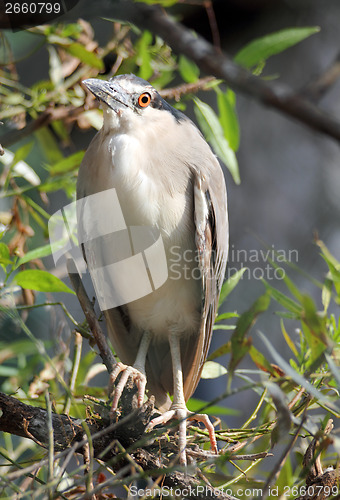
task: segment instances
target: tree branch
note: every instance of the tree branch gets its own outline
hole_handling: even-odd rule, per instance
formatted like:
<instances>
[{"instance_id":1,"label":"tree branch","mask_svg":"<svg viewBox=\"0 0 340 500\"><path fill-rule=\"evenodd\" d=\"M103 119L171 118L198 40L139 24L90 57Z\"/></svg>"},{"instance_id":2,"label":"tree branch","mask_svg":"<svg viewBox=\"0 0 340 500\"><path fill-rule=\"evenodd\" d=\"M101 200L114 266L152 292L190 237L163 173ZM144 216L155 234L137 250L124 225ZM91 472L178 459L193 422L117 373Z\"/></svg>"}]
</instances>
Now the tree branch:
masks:
<instances>
[{"instance_id":1,"label":"tree branch","mask_svg":"<svg viewBox=\"0 0 340 500\"><path fill-rule=\"evenodd\" d=\"M92 304L88 297L78 272L72 260L68 259L67 266L70 279L89 326L99 350L101 357L110 375L116 363L114 357L107 343L106 338L100 326Z\"/></svg>"},{"instance_id":2,"label":"tree branch","mask_svg":"<svg viewBox=\"0 0 340 500\"><path fill-rule=\"evenodd\" d=\"M340 141L340 122L323 111L297 93L292 92L290 88L277 82L268 82L254 75L250 72L234 63L225 53L221 53L205 40L168 16L162 9L141 4L136 6L135 10L130 12L130 21L142 29L148 29L162 38L175 52L184 54L195 62L202 71L224 80L231 88L244 93L272 108L278 110L288 116L296 119L311 128Z\"/></svg>"},{"instance_id":3,"label":"tree branch","mask_svg":"<svg viewBox=\"0 0 340 500\"><path fill-rule=\"evenodd\" d=\"M213 76L208 76L200 79L196 82L192 83L187 83L170 88L166 88L159 91L159 94L165 99L174 99L175 101L179 101L182 95L199 92L197 91L202 90L207 90L210 88L207 88L208 84L215 80Z\"/></svg>"},{"instance_id":4,"label":"tree branch","mask_svg":"<svg viewBox=\"0 0 340 500\"><path fill-rule=\"evenodd\" d=\"M176 488L191 491L190 498L199 500L210 499L221 499L230 500L231 497L207 485L203 489L200 481L195 476L178 471L168 471L177 445L168 435L154 441L152 437L154 433L148 435L148 439L141 439L153 413L153 398L147 401L141 408L137 408L137 388L133 383L129 383L123 394L121 401L121 414L128 416L118 417L117 422L110 423L109 416L109 408L101 407L102 418L89 418L83 421L64 415L52 414L53 437L55 450L60 451L67 450L73 447L77 453L86 454L86 447L88 440L84 438L84 426L88 426L93 446L94 456L109 464L114 471L120 471L123 467L130 466L127 472L131 472L135 463L145 471L154 471L149 475L155 480L162 478L162 484L168 488ZM49 439L47 421L47 410L25 404L0 392L0 431L6 432L31 439L44 448L48 448ZM125 449L126 453L122 452L114 445L118 440ZM133 463L128 462L127 452L132 459ZM195 450L195 458L198 458L198 446ZM152 442L146 445L145 441Z\"/></svg>"},{"instance_id":5,"label":"tree branch","mask_svg":"<svg viewBox=\"0 0 340 500\"><path fill-rule=\"evenodd\" d=\"M319 75L305 86L300 93L313 102L317 102L327 93L340 77L340 52L335 59L327 69L320 75Z\"/></svg>"},{"instance_id":6,"label":"tree branch","mask_svg":"<svg viewBox=\"0 0 340 500\"><path fill-rule=\"evenodd\" d=\"M95 99L91 99L85 105L77 107L72 106L68 106L56 108L48 108L36 119L31 122L23 128L18 130L11 130L1 136L1 142L4 147L9 147L19 141L29 136L42 127L46 126L56 120L64 120L69 123L77 120L83 112L93 109L98 108L98 103ZM179 101L181 96L186 94L198 92L200 90L208 90L207 85L214 80L215 77L210 76L199 79L196 83L188 83L168 88L162 89L159 94L166 99L172 99ZM0 144L0 156L2 150Z\"/></svg>"},{"instance_id":7,"label":"tree branch","mask_svg":"<svg viewBox=\"0 0 340 500\"><path fill-rule=\"evenodd\" d=\"M85 110L84 106L77 107L69 106L57 108L48 108L36 119L32 121L22 129L16 130L11 130L3 135L1 137L1 142L4 147L8 147L22 139L29 136L42 127L49 125L52 121L59 120L66 120L70 122L76 120Z\"/></svg>"},{"instance_id":8,"label":"tree branch","mask_svg":"<svg viewBox=\"0 0 340 500\"><path fill-rule=\"evenodd\" d=\"M119 19L123 21L131 22L143 30L148 29L154 34L159 36L171 47L174 52L185 55L194 61L204 73L223 79L234 90L244 93L281 113L302 123L312 129L322 133L340 142L340 121L328 114L303 96L301 92L294 91L287 86L277 82L268 82L254 75L249 71L234 63L230 57L222 53L201 37L168 16L164 10L156 6L134 3L129 0L101 0L101 2L92 3L82 0L62 18L67 21L75 20L79 17L87 19L98 17L98 13L104 17ZM21 131L10 132L2 137L2 145L8 146L28 135L41 126L49 124L56 116L56 110L48 111ZM324 93L338 77L339 68L336 62L325 77L303 92L314 101ZM82 107L71 111L76 115L82 112ZM65 116L61 110L60 114L59 119ZM69 117L70 108L65 108L69 112L65 115Z\"/></svg>"},{"instance_id":9,"label":"tree branch","mask_svg":"<svg viewBox=\"0 0 340 500\"><path fill-rule=\"evenodd\" d=\"M244 93L289 117L297 120L312 129L340 141L340 122L287 86L277 82L263 80L235 63L225 53L221 53L201 37L168 16L164 10L157 6L151 6L139 3L134 3L129 0L105 0L91 4L85 0L81 0L64 18L76 20L77 16L85 18L97 17L99 12L101 16L131 22L143 30L146 29L159 36L171 47L174 52L185 55L194 61L204 73L223 79L234 90Z\"/></svg>"}]
</instances>

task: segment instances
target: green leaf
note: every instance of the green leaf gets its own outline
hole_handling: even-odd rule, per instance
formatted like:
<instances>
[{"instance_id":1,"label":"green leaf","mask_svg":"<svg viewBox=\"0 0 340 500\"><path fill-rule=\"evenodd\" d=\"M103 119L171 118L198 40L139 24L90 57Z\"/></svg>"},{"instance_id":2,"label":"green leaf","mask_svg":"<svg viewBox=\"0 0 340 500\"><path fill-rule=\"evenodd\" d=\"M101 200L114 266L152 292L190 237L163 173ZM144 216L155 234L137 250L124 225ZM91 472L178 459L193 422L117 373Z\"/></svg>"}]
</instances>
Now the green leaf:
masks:
<instances>
[{"instance_id":1,"label":"green leaf","mask_svg":"<svg viewBox=\"0 0 340 500\"><path fill-rule=\"evenodd\" d=\"M235 62L247 68L251 68L272 56L279 53L300 42L310 36L320 31L320 27L304 27L300 28L289 28L275 32L254 40L240 50L237 54L234 59Z\"/></svg>"},{"instance_id":2,"label":"green leaf","mask_svg":"<svg viewBox=\"0 0 340 500\"><path fill-rule=\"evenodd\" d=\"M246 335L255 322L259 314L265 312L268 308L270 304L270 293L267 291L256 300L249 310L242 314L238 320L235 330L231 338L232 356L229 365L229 371L233 372L241 360L250 349L251 347L251 339L245 339Z\"/></svg>"},{"instance_id":3,"label":"green leaf","mask_svg":"<svg viewBox=\"0 0 340 500\"><path fill-rule=\"evenodd\" d=\"M15 154L12 151L5 149L6 154L2 157L0 157L0 162L7 166L9 170L7 176L4 186L4 190L6 191L11 177L14 176L18 177L22 177L31 184L35 186L40 185L40 180L38 176L32 167L27 164L24 160L27 157L31 150L33 145L33 141L25 144L16 151Z\"/></svg>"},{"instance_id":4,"label":"green leaf","mask_svg":"<svg viewBox=\"0 0 340 500\"><path fill-rule=\"evenodd\" d=\"M273 298L286 309L291 312L295 314L301 315L302 311L302 307L297 303L290 298L285 295L274 288L267 282L264 280L262 280L267 289L269 290Z\"/></svg>"},{"instance_id":5,"label":"green leaf","mask_svg":"<svg viewBox=\"0 0 340 500\"><path fill-rule=\"evenodd\" d=\"M334 376L335 379L337 383L337 386L340 387L340 372L338 364L334 360L330 354L326 353L325 352L325 357L328 364L330 370ZM335 357L336 357L335 353L334 356Z\"/></svg>"},{"instance_id":6,"label":"green leaf","mask_svg":"<svg viewBox=\"0 0 340 500\"><path fill-rule=\"evenodd\" d=\"M64 158L48 168L52 176L62 174L67 172L72 171L79 167L80 164L84 156L85 152L83 151L77 151L79 152L73 154L66 158Z\"/></svg>"},{"instance_id":7,"label":"green leaf","mask_svg":"<svg viewBox=\"0 0 340 500\"><path fill-rule=\"evenodd\" d=\"M0 258L1 260L5 259L6 260L10 259L10 254L8 246L5 243L1 242L0 242Z\"/></svg>"},{"instance_id":8,"label":"green leaf","mask_svg":"<svg viewBox=\"0 0 340 500\"><path fill-rule=\"evenodd\" d=\"M10 366L0 365L0 377L4 377L8 378L10 377L17 376L19 372L19 368L17 367Z\"/></svg>"},{"instance_id":9,"label":"green leaf","mask_svg":"<svg viewBox=\"0 0 340 500\"><path fill-rule=\"evenodd\" d=\"M252 345L249 350L249 354L254 363L260 370L264 372L269 373L274 376L276 376L275 370L274 368L265 357L261 352Z\"/></svg>"},{"instance_id":10,"label":"green leaf","mask_svg":"<svg viewBox=\"0 0 340 500\"><path fill-rule=\"evenodd\" d=\"M225 136L221 125L217 116L211 107L197 98L194 99L195 107L195 112L197 120L206 139L211 145L214 151L225 164L229 170L236 184L240 184L240 180L238 164L235 153L231 148Z\"/></svg>"},{"instance_id":11,"label":"green leaf","mask_svg":"<svg viewBox=\"0 0 340 500\"><path fill-rule=\"evenodd\" d=\"M12 161L12 165L14 165L19 162L25 159L28 155L32 149L33 145L33 141L32 141L25 144L21 147L15 152L14 157Z\"/></svg>"},{"instance_id":12,"label":"green leaf","mask_svg":"<svg viewBox=\"0 0 340 500\"><path fill-rule=\"evenodd\" d=\"M39 205L31 198L28 196L26 196L22 195L22 197L26 202L29 205L38 213L47 220L49 220L51 215L48 213Z\"/></svg>"},{"instance_id":13,"label":"green leaf","mask_svg":"<svg viewBox=\"0 0 340 500\"><path fill-rule=\"evenodd\" d=\"M227 297L233 290L236 286L242 277L246 269L247 268L241 268L241 269L235 272L222 286L220 295L219 300L218 307L220 307Z\"/></svg>"},{"instance_id":14,"label":"green leaf","mask_svg":"<svg viewBox=\"0 0 340 500\"><path fill-rule=\"evenodd\" d=\"M18 355L21 353L25 353L25 355L29 355L37 353L37 348L35 344L31 340L27 339L18 340L18 339L12 342L8 339L5 341L0 342L0 363L4 363L4 360L8 360L14 358L18 361Z\"/></svg>"},{"instance_id":15,"label":"green leaf","mask_svg":"<svg viewBox=\"0 0 340 500\"><path fill-rule=\"evenodd\" d=\"M56 48L52 45L48 45L49 59L49 66L50 64L49 74L51 81L56 88L60 87L64 82L63 71L63 67Z\"/></svg>"},{"instance_id":16,"label":"green leaf","mask_svg":"<svg viewBox=\"0 0 340 500\"><path fill-rule=\"evenodd\" d=\"M96 356L97 358L97 354L94 350L90 350L82 357L82 361L79 366L79 369L77 375L77 386L83 384L86 379L87 374L91 367L95 362ZM77 389L78 391L78 386Z\"/></svg>"},{"instance_id":17,"label":"green leaf","mask_svg":"<svg viewBox=\"0 0 340 500\"><path fill-rule=\"evenodd\" d=\"M331 263L333 267L339 271L340 274L340 263L331 253L326 246L321 240L317 240L316 243L320 248L323 256L324 256L327 263Z\"/></svg>"},{"instance_id":18,"label":"green leaf","mask_svg":"<svg viewBox=\"0 0 340 500\"><path fill-rule=\"evenodd\" d=\"M147 80L151 77L153 73L153 69L151 63L152 59L151 55L150 46L152 42L153 37L150 31L145 30L136 45L137 55L137 63L140 69L139 70L138 76L146 80Z\"/></svg>"},{"instance_id":19,"label":"green leaf","mask_svg":"<svg viewBox=\"0 0 340 500\"><path fill-rule=\"evenodd\" d=\"M44 292L64 292L68 293L75 294L75 292L62 282L60 279L48 272L43 270L25 270L20 272L15 276L14 281L20 286L25 289L29 289Z\"/></svg>"},{"instance_id":20,"label":"green leaf","mask_svg":"<svg viewBox=\"0 0 340 500\"><path fill-rule=\"evenodd\" d=\"M302 301L302 295L298 288L296 286L288 276L284 269L272 259L268 258L268 262L275 268L277 273L283 280L288 289L295 298L300 302ZM279 263L287 261L281 259Z\"/></svg>"},{"instance_id":21,"label":"green leaf","mask_svg":"<svg viewBox=\"0 0 340 500\"><path fill-rule=\"evenodd\" d=\"M54 120L50 125L55 133L57 134L59 138L62 142L69 143L69 132L68 128L62 120Z\"/></svg>"},{"instance_id":22,"label":"green leaf","mask_svg":"<svg viewBox=\"0 0 340 500\"><path fill-rule=\"evenodd\" d=\"M45 245L27 252L24 256L19 259L16 264L16 268L17 268L23 264L35 259L39 259L47 256L51 254L52 253L52 249L50 244L46 244L48 245Z\"/></svg>"},{"instance_id":23,"label":"green leaf","mask_svg":"<svg viewBox=\"0 0 340 500\"><path fill-rule=\"evenodd\" d=\"M226 374L227 374L227 372L226 368L219 363L212 361L206 361L203 367L201 378L206 379L214 379Z\"/></svg>"},{"instance_id":24,"label":"green leaf","mask_svg":"<svg viewBox=\"0 0 340 500\"><path fill-rule=\"evenodd\" d=\"M73 195L76 187L76 181L74 177L70 178L69 176L63 175L65 176L51 177L44 183L39 186L39 190L46 193L56 191L60 189L64 190L65 193L70 197Z\"/></svg>"},{"instance_id":25,"label":"green leaf","mask_svg":"<svg viewBox=\"0 0 340 500\"><path fill-rule=\"evenodd\" d=\"M302 300L303 310L303 322L305 323L313 337L310 345L314 359L316 359L320 353L324 350L325 346L331 347L332 343L331 339L327 336L327 327L325 317L322 317L318 312L315 304L312 298L308 295L304 295Z\"/></svg>"},{"instance_id":26,"label":"green leaf","mask_svg":"<svg viewBox=\"0 0 340 500\"><path fill-rule=\"evenodd\" d=\"M336 292L340 300L340 264L338 260L333 256L325 245L320 239L316 243L320 248L322 253L322 257L323 257L327 264L329 269L329 273L328 278L332 279Z\"/></svg>"},{"instance_id":27,"label":"green leaf","mask_svg":"<svg viewBox=\"0 0 340 500\"><path fill-rule=\"evenodd\" d=\"M331 299L332 293L333 281L327 277L326 278L324 284L322 288L322 303L324 307L324 312L326 313L328 309Z\"/></svg>"},{"instance_id":28,"label":"green leaf","mask_svg":"<svg viewBox=\"0 0 340 500\"><path fill-rule=\"evenodd\" d=\"M200 71L197 65L192 61L186 57L182 55L179 58L179 60L178 65L181 76L186 83L192 83L196 82L199 77Z\"/></svg>"},{"instance_id":29,"label":"green leaf","mask_svg":"<svg viewBox=\"0 0 340 500\"><path fill-rule=\"evenodd\" d=\"M99 70L103 70L104 66L103 62L98 55L87 50L82 44L76 42L69 45L64 44L62 45L66 52L76 57L81 61L86 64Z\"/></svg>"},{"instance_id":30,"label":"green leaf","mask_svg":"<svg viewBox=\"0 0 340 500\"><path fill-rule=\"evenodd\" d=\"M167 87L174 78L174 71L172 67L169 67L165 66L161 73L155 78L153 80L153 85L157 90Z\"/></svg>"},{"instance_id":31,"label":"green leaf","mask_svg":"<svg viewBox=\"0 0 340 500\"><path fill-rule=\"evenodd\" d=\"M212 353L208 356L207 360L210 361L219 357L223 355L227 354L231 352L231 342L229 341L217 349Z\"/></svg>"},{"instance_id":32,"label":"green leaf","mask_svg":"<svg viewBox=\"0 0 340 500\"><path fill-rule=\"evenodd\" d=\"M63 155L59 148L58 143L48 128L45 127L35 131L35 137L37 138L39 146L41 149L48 163L53 164L63 159Z\"/></svg>"},{"instance_id":33,"label":"green leaf","mask_svg":"<svg viewBox=\"0 0 340 500\"><path fill-rule=\"evenodd\" d=\"M10 258L10 254L8 246L5 243L1 242L0 243L0 264L4 266L5 267L13 262L11 260Z\"/></svg>"},{"instance_id":34,"label":"green leaf","mask_svg":"<svg viewBox=\"0 0 340 500\"><path fill-rule=\"evenodd\" d=\"M298 357L298 352L296 348L295 344L290 337L287 332L285 328L283 320L281 318L280 322L281 326L281 330L285 339L287 344L296 357Z\"/></svg>"},{"instance_id":35,"label":"green leaf","mask_svg":"<svg viewBox=\"0 0 340 500\"><path fill-rule=\"evenodd\" d=\"M219 322L225 319L238 318L239 316L239 314L235 312L229 312L227 313L223 313L217 316L215 320L215 323Z\"/></svg>"},{"instance_id":36,"label":"green leaf","mask_svg":"<svg viewBox=\"0 0 340 500\"><path fill-rule=\"evenodd\" d=\"M240 136L239 125L237 116L235 108L235 95L233 91L229 88L226 92L222 92L218 86L216 89L217 95L217 101L219 113L219 119L223 129L225 137L227 138L229 144L233 151L237 151L239 147L240 141Z\"/></svg>"},{"instance_id":37,"label":"green leaf","mask_svg":"<svg viewBox=\"0 0 340 500\"><path fill-rule=\"evenodd\" d=\"M218 331L218 330L222 331L229 330L227 331L235 330L235 325L214 325L213 328L213 330Z\"/></svg>"},{"instance_id":38,"label":"green leaf","mask_svg":"<svg viewBox=\"0 0 340 500\"><path fill-rule=\"evenodd\" d=\"M204 411L205 414L212 415L220 414L221 415L239 415L239 411L232 409L226 408L222 406L216 405L212 405L206 408L205 408L208 403L204 401L194 398L190 398L187 403L187 407L189 411L195 412L199 412Z\"/></svg>"},{"instance_id":39,"label":"green leaf","mask_svg":"<svg viewBox=\"0 0 340 500\"><path fill-rule=\"evenodd\" d=\"M336 407L332 401L322 393L315 388L311 383L300 374L295 371L284 359L277 351L262 332L258 332L261 338L275 362L286 374L289 377L298 385L305 388L310 394L318 400L324 403L327 407L334 408Z\"/></svg>"}]
</instances>

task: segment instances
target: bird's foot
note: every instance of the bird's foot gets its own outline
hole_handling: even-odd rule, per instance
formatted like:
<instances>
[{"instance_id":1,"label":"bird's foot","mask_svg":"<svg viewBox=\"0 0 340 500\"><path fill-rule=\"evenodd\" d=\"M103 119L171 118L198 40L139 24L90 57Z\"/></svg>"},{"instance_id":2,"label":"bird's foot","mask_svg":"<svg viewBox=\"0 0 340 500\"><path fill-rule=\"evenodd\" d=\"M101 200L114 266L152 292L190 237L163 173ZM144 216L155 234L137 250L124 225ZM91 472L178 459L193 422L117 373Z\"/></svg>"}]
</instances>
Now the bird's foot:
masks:
<instances>
[{"instance_id":1,"label":"bird's foot","mask_svg":"<svg viewBox=\"0 0 340 500\"><path fill-rule=\"evenodd\" d=\"M112 415L117 409L118 403L129 377L132 377L136 384L138 389L138 407L141 407L143 403L145 393L146 381L146 376L136 367L131 366L118 362L117 364L111 373L110 377L109 388L109 394L113 397L112 401L111 412ZM117 378L120 373L121 375L120 380L116 386L113 385Z\"/></svg>"},{"instance_id":2,"label":"bird's foot","mask_svg":"<svg viewBox=\"0 0 340 500\"><path fill-rule=\"evenodd\" d=\"M180 455L179 460L182 465L187 465L186 452L186 420L194 420L203 423L208 431L211 445L213 453L218 454L217 442L214 427L206 414L196 414L186 409L188 408L176 408L174 404L170 409L158 417L151 420L146 429L147 430L151 430L157 425L163 424L167 423L170 419L175 418L179 420L179 445Z\"/></svg>"}]
</instances>

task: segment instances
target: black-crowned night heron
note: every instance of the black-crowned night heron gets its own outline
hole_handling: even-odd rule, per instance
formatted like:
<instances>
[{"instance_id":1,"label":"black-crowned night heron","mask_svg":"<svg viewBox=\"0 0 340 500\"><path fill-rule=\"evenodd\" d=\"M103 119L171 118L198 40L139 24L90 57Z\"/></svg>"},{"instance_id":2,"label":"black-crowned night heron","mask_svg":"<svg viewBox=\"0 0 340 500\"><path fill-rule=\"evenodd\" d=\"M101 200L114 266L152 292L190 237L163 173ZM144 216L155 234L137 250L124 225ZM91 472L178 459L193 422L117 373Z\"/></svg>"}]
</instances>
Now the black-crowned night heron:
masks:
<instances>
[{"instance_id":1,"label":"black-crowned night heron","mask_svg":"<svg viewBox=\"0 0 340 500\"><path fill-rule=\"evenodd\" d=\"M196 389L208 351L221 287L224 278L228 248L227 198L224 177L218 161L196 126L183 114L169 105L149 83L133 75L120 75L108 81L90 78L82 83L101 101L104 114L103 127L91 142L80 167L77 189L77 200L114 188L127 227L152 227L158 230L162 238L168 269L168 277L162 285L143 297L104 311L110 339L120 359L112 375L113 381L121 372L121 377L114 393L112 406L115 410L128 377L132 375L136 380L139 391L139 405L143 401L145 388L156 397L156 406L164 413L149 423L149 429L174 417L179 419L179 445L181 462L186 464L186 418L203 421L209 432L212 448L217 453L217 447L213 426L206 415L191 414L186 407L186 402ZM115 218L115 208L108 197L101 218ZM94 223L85 217L79 222L83 231L90 233ZM92 259L96 260L95 250Z\"/></svg>"}]
</instances>

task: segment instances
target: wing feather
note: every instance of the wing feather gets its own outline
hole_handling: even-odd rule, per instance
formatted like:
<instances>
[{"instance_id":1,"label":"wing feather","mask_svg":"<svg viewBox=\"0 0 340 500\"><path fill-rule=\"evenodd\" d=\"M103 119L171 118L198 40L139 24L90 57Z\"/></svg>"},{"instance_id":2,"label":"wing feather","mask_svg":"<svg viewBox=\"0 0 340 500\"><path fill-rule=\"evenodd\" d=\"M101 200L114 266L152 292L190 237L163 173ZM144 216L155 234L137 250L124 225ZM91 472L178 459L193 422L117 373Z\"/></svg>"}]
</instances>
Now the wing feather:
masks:
<instances>
[{"instance_id":1,"label":"wing feather","mask_svg":"<svg viewBox=\"0 0 340 500\"><path fill-rule=\"evenodd\" d=\"M199 334L194 357L188 370L185 365L185 357L183 361L183 372L187 374L184 380L184 387L185 399L188 400L195 390L200 379L203 366L207 356L211 341L212 333L220 292L224 277L228 253L228 231L227 198L225 183L222 171L217 161L204 174L196 170L194 181L194 204L195 238L199 264L201 271L202 301L202 313Z\"/></svg>"}]
</instances>

